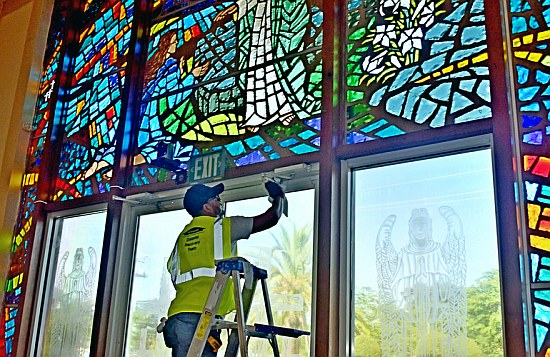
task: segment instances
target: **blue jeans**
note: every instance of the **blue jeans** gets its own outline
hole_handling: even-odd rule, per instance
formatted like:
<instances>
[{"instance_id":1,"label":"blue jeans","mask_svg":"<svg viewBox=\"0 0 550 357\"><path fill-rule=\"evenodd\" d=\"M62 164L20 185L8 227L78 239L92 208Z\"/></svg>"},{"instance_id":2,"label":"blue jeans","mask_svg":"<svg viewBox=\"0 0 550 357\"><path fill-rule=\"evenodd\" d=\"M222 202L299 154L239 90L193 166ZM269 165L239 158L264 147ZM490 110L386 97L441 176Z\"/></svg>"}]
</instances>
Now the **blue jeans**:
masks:
<instances>
[{"instance_id":1,"label":"blue jeans","mask_svg":"<svg viewBox=\"0 0 550 357\"><path fill-rule=\"evenodd\" d=\"M200 313L179 313L168 318L163 331L163 336L167 347L172 348L172 357L186 357L201 315ZM216 357L217 355L210 344L207 341L202 356L203 357ZM221 341L219 330L211 330L210 335Z\"/></svg>"}]
</instances>

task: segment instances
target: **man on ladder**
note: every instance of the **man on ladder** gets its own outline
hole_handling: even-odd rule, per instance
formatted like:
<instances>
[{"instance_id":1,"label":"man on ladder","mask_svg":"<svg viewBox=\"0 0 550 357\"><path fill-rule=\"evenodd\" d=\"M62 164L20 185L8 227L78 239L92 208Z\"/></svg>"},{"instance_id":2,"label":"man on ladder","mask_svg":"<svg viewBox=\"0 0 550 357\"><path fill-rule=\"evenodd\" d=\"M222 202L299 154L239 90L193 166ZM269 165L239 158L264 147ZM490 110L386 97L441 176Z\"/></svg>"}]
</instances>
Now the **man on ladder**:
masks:
<instances>
[{"instance_id":1,"label":"man on ladder","mask_svg":"<svg viewBox=\"0 0 550 357\"><path fill-rule=\"evenodd\" d=\"M180 233L167 265L177 294L168 309L168 320L158 328L163 332L166 345L172 349L172 357L185 357L191 344L195 331L213 283L216 272L215 261L235 256L237 240L246 239L252 234L268 229L276 225L283 211L284 193L280 186L270 181L264 184L272 200L272 206L264 213L254 217L235 216L231 217L223 217L222 205L219 196L225 188L221 183L213 187L198 184L189 188L184 197L184 207L194 218ZM224 315L235 309L235 303L232 282L225 289L218 310L218 315ZM212 329L202 356L216 356L221 343L219 331Z\"/></svg>"}]
</instances>

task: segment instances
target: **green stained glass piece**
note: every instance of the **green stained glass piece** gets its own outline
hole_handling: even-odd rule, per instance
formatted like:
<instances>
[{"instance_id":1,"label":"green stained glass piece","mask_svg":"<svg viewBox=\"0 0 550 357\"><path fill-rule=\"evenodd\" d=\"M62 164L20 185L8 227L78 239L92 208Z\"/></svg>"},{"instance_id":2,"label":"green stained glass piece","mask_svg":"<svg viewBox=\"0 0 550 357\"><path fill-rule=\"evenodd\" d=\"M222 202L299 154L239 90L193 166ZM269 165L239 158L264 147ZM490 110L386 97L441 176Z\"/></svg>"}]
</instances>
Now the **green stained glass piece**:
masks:
<instances>
[{"instance_id":1,"label":"green stained glass piece","mask_svg":"<svg viewBox=\"0 0 550 357\"><path fill-rule=\"evenodd\" d=\"M279 131L284 131L284 128L282 127L283 126L278 125L274 126L275 129Z\"/></svg>"},{"instance_id":2,"label":"green stained glass piece","mask_svg":"<svg viewBox=\"0 0 550 357\"><path fill-rule=\"evenodd\" d=\"M180 117L181 117L185 109L186 108L182 105L178 107L175 111L176 114Z\"/></svg>"},{"instance_id":3,"label":"green stained glass piece","mask_svg":"<svg viewBox=\"0 0 550 357\"><path fill-rule=\"evenodd\" d=\"M347 78L347 82L348 86L350 86L355 87L359 85L359 83L361 76L357 75L349 75Z\"/></svg>"},{"instance_id":4,"label":"green stained glass piece","mask_svg":"<svg viewBox=\"0 0 550 357\"><path fill-rule=\"evenodd\" d=\"M291 136L301 131L302 131L303 127L299 124L295 124L285 130L285 135L287 136Z\"/></svg>"},{"instance_id":5,"label":"green stained glass piece","mask_svg":"<svg viewBox=\"0 0 550 357\"><path fill-rule=\"evenodd\" d=\"M317 72L312 72L310 76L311 82L317 84L321 82L322 78L322 74Z\"/></svg>"},{"instance_id":6,"label":"green stained glass piece","mask_svg":"<svg viewBox=\"0 0 550 357\"><path fill-rule=\"evenodd\" d=\"M164 97L159 100L159 114L163 114L164 112L167 108L167 99Z\"/></svg>"},{"instance_id":7,"label":"green stained glass piece","mask_svg":"<svg viewBox=\"0 0 550 357\"><path fill-rule=\"evenodd\" d=\"M176 122L173 124L168 128L167 127L167 131L173 134L176 134L177 130L179 126L179 122Z\"/></svg>"},{"instance_id":8,"label":"green stained glass piece","mask_svg":"<svg viewBox=\"0 0 550 357\"><path fill-rule=\"evenodd\" d=\"M352 55L349 57L349 61L352 62L356 63L360 61L362 58L362 56L356 55Z\"/></svg>"},{"instance_id":9,"label":"green stained glass piece","mask_svg":"<svg viewBox=\"0 0 550 357\"><path fill-rule=\"evenodd\" d=\"M375 119L372 115L369 114L355 120L348 124L348 129L350 130L361 126L365 124L370 122Z\"/></svg>"},{"instance_id":10,"label":"green stained glass piece","mask_svg":"<svg viewBox=\"0 0 550 357\"><path fill-rule=\"evenodd\" d=\"M265 130L266 134L268 134L271 138L275 140L279 140L281 137L277 132L277 131L271 128Z\"/></svg>"},{"instance_id":11,"label":"green stained glass piece","mask_svg":"<svg viewBox=\"0 0 550 357\"><path fill-rule=\"evenodd\" d=\"M197 116L193 115L192 116L186 119L185 121L189 126L193 126L196 122L196 117Z\"/></svg>"},{"instance_id":12,"label":"green stained glass piece","mask_svg":"<svg viewBox=\"0 0 550 357\"><path fill-rule=\"evenodd\" d=\"M364 93L362 92L350 90L348 90L347 93L347 101L350 102L356 101L364 99Z\"/></svg>"},{"instance_id":13,"label":"green stained glass piece","mask_svg":"<svg viewBox=\"0 0 550 357\"><path fill-rule=\"evenodd\" d=\"M176 116L174 114L170 114L163 122L164 126L167 127L171 125L175 120L177 120Z\"/></svg>"},{"instance_id":14,"label":"green stained glass piece","mask_svg":"<svg viewBox=\"0 0 550 357\"><path fill-rule=\"evenodd\" d=\"M366 28L360 28L352 33L349 37L350 40L358 40L362 38L366 33Z\"/></svg>"},{"instance_id":15,"label":"green stained glass piece","mask_svg":"<svg viewBox=\"0 0 550 357\"><path fill-rule=\"evenodd\" d=\"M364 113L370 110L370 109L367 105L363 104L358 104L350 106L347 108L348 114L348 118L352 118L362 113Z\"/></svg>"}]
</instances>

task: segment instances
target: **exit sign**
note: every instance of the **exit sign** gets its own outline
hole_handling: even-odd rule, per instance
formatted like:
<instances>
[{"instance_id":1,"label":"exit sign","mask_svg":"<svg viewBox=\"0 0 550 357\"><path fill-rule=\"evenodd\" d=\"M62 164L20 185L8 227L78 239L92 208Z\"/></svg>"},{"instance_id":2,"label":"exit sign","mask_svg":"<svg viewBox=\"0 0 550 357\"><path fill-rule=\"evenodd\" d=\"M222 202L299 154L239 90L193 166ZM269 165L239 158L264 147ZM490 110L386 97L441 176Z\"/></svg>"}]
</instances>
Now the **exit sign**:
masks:
<instances>
[{"instance_id":1,"label":"exit sign","mask_svg":"<svg viewBox=\"0 0 550 357\"><path fill-rule=\"evenodd\" d=\"M192 157L189 162L188 167L188 182L195 182L204 180L219 179L223 177L225 170L225 150L218 151L209 153Z\"/></svg>"}]
</instances>

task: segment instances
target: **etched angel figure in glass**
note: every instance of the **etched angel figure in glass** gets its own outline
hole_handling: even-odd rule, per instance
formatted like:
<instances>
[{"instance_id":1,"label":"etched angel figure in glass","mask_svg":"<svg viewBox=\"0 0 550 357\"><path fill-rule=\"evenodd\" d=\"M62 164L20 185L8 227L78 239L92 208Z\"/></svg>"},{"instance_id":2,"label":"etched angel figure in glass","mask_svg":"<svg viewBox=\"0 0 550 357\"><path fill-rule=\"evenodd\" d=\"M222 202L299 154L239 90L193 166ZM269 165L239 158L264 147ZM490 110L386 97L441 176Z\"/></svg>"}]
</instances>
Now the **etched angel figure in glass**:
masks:
<instances>
[{"instance_id":1,"label":"etched angel figure in glass","mask_svg":"<svg viewBox=\"0 0 550 357\"><path fill-rule=\"evenodd\" d=\"M391 235L397 216L389 215L380 226L376 242L376 248L379 294L379 312L382 329L382 348L383 356L466 356L466 309L467 305L465 282L466 277L465 244L462 223L457 213L449 206L441 206L438 211L447 224L447 235L443 244L433 240L432 219L425 208L413 209L409 221L409 242L398 253L393 246Z\"/></svg>"},{"instance_id":2,"label":"etched angel figure in glass","mask_svg":"<svg viewBox=\"0 0 550 357\"><path fill-rule=\"evenodd\" d=\"M95 300L97 259L95 249L88 247L89 263L87 271L83 270L85 257L83 248L77 248L74 254L71 273L65 274L65 266L69 256L69 251L65 252L59 263L55 282L51 318L51 331L49 345L49 351L46 351L46 355L59 357L64 356L85 356L89 348L92 319Z\"/></svg>"}]
</instances>

